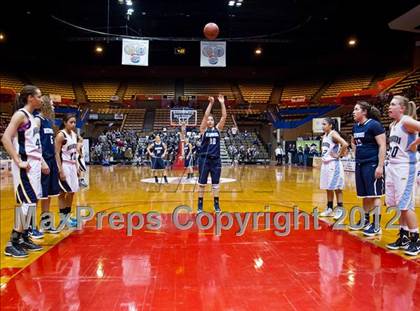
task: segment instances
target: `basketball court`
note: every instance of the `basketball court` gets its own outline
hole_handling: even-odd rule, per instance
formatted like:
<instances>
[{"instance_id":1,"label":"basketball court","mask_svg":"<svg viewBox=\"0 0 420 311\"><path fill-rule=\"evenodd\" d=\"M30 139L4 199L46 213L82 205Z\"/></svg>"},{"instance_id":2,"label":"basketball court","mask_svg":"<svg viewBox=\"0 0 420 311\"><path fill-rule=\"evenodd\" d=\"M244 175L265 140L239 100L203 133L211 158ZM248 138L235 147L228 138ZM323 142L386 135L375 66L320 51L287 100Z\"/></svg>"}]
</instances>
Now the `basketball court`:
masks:
<instances>
[{"instance_id":1,"label":"basketball court","mask_svg":"<svg viewBox=\"0 0 420 311\"><path fill-rule=\"evenodd\" d=\"M420 240L417 233L420 216L420 124L414 120L420 118L420 6L416 1L226 0L221 1L77 0L69 1L23 1L0 3L0 310L106 310L149 311L172 310L204 311L293 310L363 310L420 311ZM51 197L50 206L39 201ZM381 197L380 207L371 198ZM52 223L44 221L52 214Z\"/></svg>"},{"instance_id":2,"label":"basketball court","mask_svg":"<svg viewBox=\"0 0 420 311\"><path fill-rule=\"evenodd\" d=\"M16 261L2 256L2 307L49 310L59 305L74 309L139 310L172 310L185 309L208 310L250 310L258 308L264 310L280 309L293 310L358 309L362 302L365 309L414 310L419 308L419 288L417 281L420 264L419 259L409 259L385 249L385 244L394 240L397 230L385 231L381 238L366 239L359 233L352 233L346 230L333 230L331 226L321 220L319 229L315 230L312 216L307 231L301 218L298 227L293 226L293 207L311 213L314 207L323 206L324 193L319 190L319 170L289 167L276 168L262 167L223 168L223 176L236 180L222 185L221 198L223 212L257 212L268 213L284 212L291 215L290 233L284 236L276 236L274 227L267 229L264 219L260 218L256 229L249 223L242 236L236 236L240 226L236 221L230 230L224 230L220 236L216 235L214 227L200 231L195 224L189 230L180 230L173 224L172 211L180 205L195 207L196 202L195 185L182 182L159 185L144 182L150 173L149 169L119 167L105 168L95 166L89 169L90 187L77 195L77 205L92 207L96 213L103 212L109 215L113 212L127 213L137 211L145 214L151 210L161 214L162 226L158 230L138 229L128 237L125 228L113 231L106 220L99 231L94 220L87 222L80 231L66 232L52 238L48 234L41 244L45 247L45 252L27 259ZM10 183L2 182L2 248L8 237L7 230L13 217L13 193ZM360 203L355 197L353 173L347 173L348 185L345 197L345 205L347 209ZM180 223L195 222L196 213L182 213L179 217ZM205 194L205 211L212 212L211 195ZM389 221L392 215L384 212L384 223Z\"/></svg>"}]
</instances>

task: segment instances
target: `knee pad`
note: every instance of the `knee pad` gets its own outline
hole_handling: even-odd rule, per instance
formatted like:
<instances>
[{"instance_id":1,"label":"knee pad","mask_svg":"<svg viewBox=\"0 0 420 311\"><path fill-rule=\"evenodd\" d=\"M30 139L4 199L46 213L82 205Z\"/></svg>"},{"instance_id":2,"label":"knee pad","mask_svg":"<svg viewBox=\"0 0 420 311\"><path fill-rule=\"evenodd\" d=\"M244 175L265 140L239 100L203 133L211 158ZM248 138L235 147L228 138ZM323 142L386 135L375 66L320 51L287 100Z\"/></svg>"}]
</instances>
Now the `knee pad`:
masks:
<instances>
[{"instance_id":1,"label":"knee pad","mask_svg":"<svg viewBox=\"0 0 420 311\"><path fill-rule=\"evenodd\" d=\"M215 191L219 189L220 188L220 184L212 184L212 190Z\"/></svg>"}]
</instances>

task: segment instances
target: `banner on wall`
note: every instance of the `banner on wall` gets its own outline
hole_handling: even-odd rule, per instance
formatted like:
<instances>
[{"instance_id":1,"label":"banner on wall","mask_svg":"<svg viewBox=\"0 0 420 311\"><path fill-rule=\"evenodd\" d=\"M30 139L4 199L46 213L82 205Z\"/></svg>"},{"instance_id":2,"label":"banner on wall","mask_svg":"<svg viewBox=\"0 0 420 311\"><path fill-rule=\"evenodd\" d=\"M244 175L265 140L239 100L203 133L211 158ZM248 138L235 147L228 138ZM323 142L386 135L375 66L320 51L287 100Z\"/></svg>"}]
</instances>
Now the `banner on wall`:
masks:
<instances>
[{"instance_id":1,"label":"banner on wall","mask_svg":"<svg viewBox=\"0 0 420 311\"><path fill-rule=\"evenodd\" d=\"M149 44L149 40L144 40L122 39L122 64L125 65L144 66L148 66Z\"/></svg>"},{"instance_id":2,"label":"banner on wall","mask_svg":"<svg viewBox=\"0 0 420 311\"><path fill-rule=\"evenodd\" d=\"M124 114L120 113L115 113L114 115L114 119L117 120L123 120L124 118Z\"/></svg>"},{"instance_id":3,"label":"banner on wall","mask_svg":"<svg viewBox=\"0 0 420 311\"><path fill-rule=\"evenodd\" d=\"M324 118L314 118L313 121L313 133L323 133L322 124ZM332 117L332 119L336 119L337 121L338 126L338 130L340 131L341 125L341 118L339 117Z\"/></svg>"},{"instance_id":4,"label":"banner on wall","mask_svg":"<svg viewBox=\"0 0 420 311\"><path fill-rule=\"evenodd\" d=\"M306 96L292 96L290 99L291 102L294 103L305 102L306 100Z\"/></svg>"},{"instance_id":5,"label":"banner on wall","mask_svg":"<svg viewBox=\"0 0 420 311\"><path fill-rule=\"evenodd\" d=\"M200 41L200 67L226 67L226 41Z\"/></svg>"}]
</instances>

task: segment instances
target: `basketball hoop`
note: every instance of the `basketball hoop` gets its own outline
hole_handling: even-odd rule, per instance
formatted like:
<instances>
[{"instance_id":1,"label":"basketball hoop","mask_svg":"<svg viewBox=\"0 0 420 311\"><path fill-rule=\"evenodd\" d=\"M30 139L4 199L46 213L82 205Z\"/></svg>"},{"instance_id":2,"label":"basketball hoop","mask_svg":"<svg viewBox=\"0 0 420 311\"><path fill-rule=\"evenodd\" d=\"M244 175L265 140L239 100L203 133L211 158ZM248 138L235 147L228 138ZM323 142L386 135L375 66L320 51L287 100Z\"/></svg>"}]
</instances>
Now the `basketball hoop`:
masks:
<instances>
[{"instance_id":1,"label":"basketball hoop","mask_svg":"<svg viewBox=\"0 0 420 311\"><path fill-rule=\"evenodd\" d=\"M179 109L177 110L170 110L170 125L173 126L177 127L179 126L183 127L192 126L196 126L197 124L197 112L196 110L188 109Z\"/></svg>"}]
</instances>

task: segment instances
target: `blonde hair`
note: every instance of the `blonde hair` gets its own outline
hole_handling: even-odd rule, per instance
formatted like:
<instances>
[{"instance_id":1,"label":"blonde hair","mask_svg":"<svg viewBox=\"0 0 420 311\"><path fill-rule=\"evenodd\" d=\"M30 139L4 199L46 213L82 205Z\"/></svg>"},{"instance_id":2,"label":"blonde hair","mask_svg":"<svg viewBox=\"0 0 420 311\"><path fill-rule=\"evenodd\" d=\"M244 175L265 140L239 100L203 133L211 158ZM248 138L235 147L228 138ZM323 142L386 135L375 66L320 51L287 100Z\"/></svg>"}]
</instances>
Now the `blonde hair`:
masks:
<instances>
[{"instance_id":1,"label":"blonde hair","mask_svg":"<svg viewBox=\"0 0 420 311\"><path fill-rule=\"evenodd\" d=\"M408 101L410 100L406 97L399 95L395 95L393 98L398 100L399 101L399 105L405 108L404 113L404 115L407 115L411 117L416 120L417 120L417 109L416 105L414 101Z\"/></svg>"},{"instance_id":2,"label":"blonde hair","mask_svg":"<svg viewBox=\"0 0 420 311\"><path fill-rule=\"evenodd\" d=\"M42 105L41 110L42 115L50 119L54 119L54 111L53 111L50 97L46 95L43 95L41 98Z\"/></svg>"}]
</instances>

